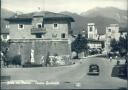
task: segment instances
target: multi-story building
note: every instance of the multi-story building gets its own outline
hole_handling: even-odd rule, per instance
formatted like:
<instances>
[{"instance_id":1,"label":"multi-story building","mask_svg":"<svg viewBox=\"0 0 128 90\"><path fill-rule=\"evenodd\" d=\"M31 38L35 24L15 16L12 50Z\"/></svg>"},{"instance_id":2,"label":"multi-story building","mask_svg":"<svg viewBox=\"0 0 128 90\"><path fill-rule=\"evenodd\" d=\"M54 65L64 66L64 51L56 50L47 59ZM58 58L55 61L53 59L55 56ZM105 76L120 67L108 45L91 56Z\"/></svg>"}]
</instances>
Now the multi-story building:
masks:
<instances>
[{"instance_id":1,"label":"multi-story building","mask_svg":"<svg viewBox=\"0 0 128 90\"><path fill-rule=\"evenodd\" d=\"M95 49L93 48L98 49L98 48L102 49L103 45L102 46L103 42L104 41L98 40L96 40L88 39L88 44L89 48Z\"/></svg>"},{"instance_id":2,"label":"multi-story building","mask_svg":"<svg viewBox=\"0 0 128 90\"><path fill-rule=\"evenodd\" d=\"M70 57L71 50L69 38L69 33L71 30L71 22L74 22L74 19L71 17L66 15L55 13L43 11L42 12L38 12L34 13L17 15L9 18L4 19L8 21L9 21L9 27L10 25L9 32L10 39L9 42L10 42L9 55L11 57L15 57L13 56L19 55L21 56L22 64L27 63L25 62L30 62L38 64L40 64L44 61L41 61L48 56L46 55L49 54L51 56L58 55L69 59Z\"/></svg>"},{"instance_id":3,"label":"multi-story building","mask_svg":"<svg viewBox=\"0 0 128 90\"><path fill-rule=\"evenodd\" d=\"M95 26L95 23L88 23L87 29L88 31L87 30L88 35L88 39L93 39L97 40L98 38L97 30Z\"/></svg>"},{"instance_id":4,"label":"multi-story building","mask_svg":"<svg viewBox=\"0 0 128 90\"><path fill-rule=\"evenodd\" d=\"M105 47L105 51L109 52L111 50L110 43L112 39L114 39L118 41L120 36L119 29L119 25L117 24L110 24L110 26L106 27L106 36Z\"/></svg>"},{"instance_id":5,"label":"multi-story building","mask_svg":"<svg viewBox=\"0 0 128 90\"><path fill-rule=\"evenodd\" d=\"M99 36L97 30L96 26L95 28L95 23L88 23L87 30L88 42L88 46L91 48L97 48L95 49L100 48L102 48L102 42L103 41L99 40Z\"/></svg>"},{"instance_id":6,"label":"multi-story building","mask_svg":"<svg viewBox=\"0 0 128 90\"><path fill-rule=\"evenodd\" d=\"M110 24L110 26L106 27L106 38L115 39L118 41L120 36L119 29L119 25L117 24Z\"/></svg>"}]
</instances>

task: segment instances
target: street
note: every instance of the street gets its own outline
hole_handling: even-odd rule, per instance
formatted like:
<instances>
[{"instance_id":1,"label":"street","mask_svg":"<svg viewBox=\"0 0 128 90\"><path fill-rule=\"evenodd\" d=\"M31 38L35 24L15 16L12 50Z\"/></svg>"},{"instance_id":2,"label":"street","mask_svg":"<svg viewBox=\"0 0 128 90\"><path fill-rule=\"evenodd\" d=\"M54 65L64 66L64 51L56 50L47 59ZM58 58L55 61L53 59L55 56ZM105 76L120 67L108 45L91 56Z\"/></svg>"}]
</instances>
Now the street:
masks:
<instances>
[{"instance_id":1,"label":"street","mask_svg":"<svg viewBox=\"0 0 128 90\"><path fill-rule=\"evenodd\" d=\"M11 80L35 80L47 82L45 81L51 81L60 82L59 85L38 85L34 83L35 84L25 85L26 84L18 85L14 84L14 85L9 84L7 85L6 83L2 83L2 88L16 89L18 88L36 89L116 89L127 88L127 80L125 80L115 77L111 77L112 67L114 66L115 62L115 61L110 62L107 58L97 57L91 57L89 58L80 60L80 61L73 65L68 66L56 67L49 67L31 68L15 68L3 69L2 71L2 75L11 76ZM100 73L99 76L93 76L87 75L90 63L91 64L96 64L98 65L100 69Z\"/></svg>"}]
</instances>

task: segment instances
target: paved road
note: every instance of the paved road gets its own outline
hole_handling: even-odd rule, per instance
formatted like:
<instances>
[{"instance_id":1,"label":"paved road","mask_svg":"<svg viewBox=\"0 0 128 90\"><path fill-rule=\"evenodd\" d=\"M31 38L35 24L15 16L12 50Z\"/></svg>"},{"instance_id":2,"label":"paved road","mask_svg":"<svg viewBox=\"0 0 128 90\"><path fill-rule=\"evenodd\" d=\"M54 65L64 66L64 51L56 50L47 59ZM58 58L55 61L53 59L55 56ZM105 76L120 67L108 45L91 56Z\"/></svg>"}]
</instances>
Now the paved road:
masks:
<instances>
[{"instance_id":1,"label":"paved road","mask_svg":"<svg viewBox=\"0 0 128 90\"><path fill-rule=\"evenodd\" d=\"M78 63L74 65L70 66L59 67L55 67L51 68L51 67L46 68L42 68L22 69L23 70L16 69L12 69L6 70L8 69L2 70L4 75L10 75L12 80L40 80L45 82L46 81L55 81L59 82L59 85L43 85L45 84L39 85L32 84L30 85L9 85L3 84L3 87L10 88L29 88L48 89L61 89L59 88L68 89L104 89L112 89L127 88L128 84L126 80L120 79L115 77L111 77L112 68L115 62L115 61L110 62L108 59L104 58L96 57L92 57L94 58L90 58L82 60ZM98 64L100 68L100 75L98 76L89 76L87 75L88 71L88 68L90 64ZM33 74L30 74L31 73Z\"/></svg>"}]
</instances>

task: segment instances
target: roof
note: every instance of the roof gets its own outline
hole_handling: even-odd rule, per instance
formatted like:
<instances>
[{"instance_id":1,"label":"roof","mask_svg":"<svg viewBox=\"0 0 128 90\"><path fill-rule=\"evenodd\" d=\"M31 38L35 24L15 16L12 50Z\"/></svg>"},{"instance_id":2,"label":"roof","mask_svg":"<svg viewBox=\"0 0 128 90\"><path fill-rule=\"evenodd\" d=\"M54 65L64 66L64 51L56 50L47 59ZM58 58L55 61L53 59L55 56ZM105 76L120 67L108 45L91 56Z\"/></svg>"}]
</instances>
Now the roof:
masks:
<instances>
[{"instance_id":1,"label":"roof","mask_svg":"<svg viewBox=\"0 0 128 90\"><path fill-rule=\"evenodd\" d=\"M74 22L74 19L71 17L70 16L58 13L55 13L47 11L43 11L39 12L35 12L26 14L19 15L15 15L9 18L4 19L9 21L12 20L29 20L27 19L31 20L33 17L43 17L45 19L66 19L72 21L70 22Z\"/></svg>"}]
</instances>

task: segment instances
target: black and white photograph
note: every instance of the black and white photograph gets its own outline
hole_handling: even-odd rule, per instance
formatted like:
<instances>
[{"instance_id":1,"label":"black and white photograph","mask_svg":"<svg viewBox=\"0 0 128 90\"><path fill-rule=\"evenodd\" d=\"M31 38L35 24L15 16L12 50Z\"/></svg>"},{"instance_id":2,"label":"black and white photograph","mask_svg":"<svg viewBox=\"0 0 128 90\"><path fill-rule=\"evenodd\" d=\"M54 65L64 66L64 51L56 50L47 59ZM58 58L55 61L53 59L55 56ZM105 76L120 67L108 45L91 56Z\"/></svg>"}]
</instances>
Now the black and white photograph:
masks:
<instances>
[{"instance_id":1,"label":"black and white photograph","mask_svg":"<svg viewBox=\"0 0 128 90\"><path fill-rule=\"evenodd\" d=\"M124 90L128 90L128 0L1 0L1 14L0 47L1 45L0 54L0 68L1 72L0 77L1 87L0 85L1 90L30 90L63 89L75 89L96 90L103 89Z\"/></svg>"}]
</instances>

